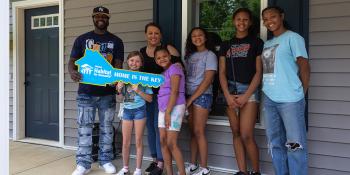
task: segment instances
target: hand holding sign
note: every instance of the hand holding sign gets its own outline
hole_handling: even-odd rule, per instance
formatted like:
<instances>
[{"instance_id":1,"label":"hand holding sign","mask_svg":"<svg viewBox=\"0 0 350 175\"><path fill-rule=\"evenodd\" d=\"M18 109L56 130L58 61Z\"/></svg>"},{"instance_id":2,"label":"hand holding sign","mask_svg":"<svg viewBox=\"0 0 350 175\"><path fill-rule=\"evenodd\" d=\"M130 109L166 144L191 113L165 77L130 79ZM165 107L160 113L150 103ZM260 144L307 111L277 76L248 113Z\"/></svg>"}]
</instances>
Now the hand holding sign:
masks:
<instances>
[{"instance_id":1,"label":"hand holding sign","mask_svg":"<svg viewBox=\"0 0 350 175\"><path fill-rule=\"evenodd\" d=\"M138 93L138 85L132 85L132 87L131 87L133 91L136 91L134 92Z\"/></svg>"},{"instance_id":2,"label":"hand holding sign","mask_svg":"<svg viewBox=\"0 0 350 175\"><path fill-rule=\"evenodd\" d=\"M101 86L105 86L108 84L113 84L116 82L120 82L132 84L139 84L150 87L158 87L164 82L164 78L162 75L139 72L113 68L111 64L97 51L88 49L86 49L84 56L75 62L78 67L78 72L80 72L82 76L80 83L96 85Z\"/></svg>"},{"instance_id":3,"label":"hand holding sign","mask_svg":"<svg viewBox=\"0 0 350 175\"><path fill-rule=\"evenodd\" d=\"M120 93L121 92L123 87L124 87L124 83L120 82L118 82L116 88L116 90Z\"/></svg>"}]
</instances>

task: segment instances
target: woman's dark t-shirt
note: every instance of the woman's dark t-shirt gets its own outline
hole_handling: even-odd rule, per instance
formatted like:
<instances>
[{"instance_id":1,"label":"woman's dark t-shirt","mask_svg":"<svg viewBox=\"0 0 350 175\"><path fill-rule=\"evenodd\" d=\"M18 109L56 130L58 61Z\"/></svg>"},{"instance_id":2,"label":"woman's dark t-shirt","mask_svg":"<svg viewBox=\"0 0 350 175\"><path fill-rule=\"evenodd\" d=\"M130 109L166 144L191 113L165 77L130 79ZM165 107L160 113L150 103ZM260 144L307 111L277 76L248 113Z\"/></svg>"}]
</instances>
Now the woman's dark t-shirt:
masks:
<instances>
[{"instance_id":1,"label":"woman's dark t-shirt","mask_svg":"<svg viewBox=\"0 0 350 175\"><path fill-rule=\"evenodd\" d=\"M219 56L224 56L226 59L226 75L228 80L231 81L237 80L235 81L246 84L250 84L256 72L256 57L262 54L263 46L263 42L261 39L254 36L247 36L243 38L237 38L235 37L228 41L223 42L220 47ZM233 59L234 73L232 69L232 63L231 59Z\"/></svg>"},{"instance_id":2,"label":"woman's dark t-shirt","mask_svg":"<svg viewBox=\"0 0 350 175\"><path fill-rule=\"evenodd\" d=\"M140 51L144 59L144 62L142 67L141 70L143 72L156 74L160 74L164 71L163 68L156 64L154 57L151 57L147 55L146 48L147 48L146 46L142 48L141 47ZM182 64L183 66L183 64L180 57L177 57L172 55L171 58L171 62L174 63L178 63L178 62ZM159 88L152 88L154 94L158 94Z\"/></svg>"}]
</instances>

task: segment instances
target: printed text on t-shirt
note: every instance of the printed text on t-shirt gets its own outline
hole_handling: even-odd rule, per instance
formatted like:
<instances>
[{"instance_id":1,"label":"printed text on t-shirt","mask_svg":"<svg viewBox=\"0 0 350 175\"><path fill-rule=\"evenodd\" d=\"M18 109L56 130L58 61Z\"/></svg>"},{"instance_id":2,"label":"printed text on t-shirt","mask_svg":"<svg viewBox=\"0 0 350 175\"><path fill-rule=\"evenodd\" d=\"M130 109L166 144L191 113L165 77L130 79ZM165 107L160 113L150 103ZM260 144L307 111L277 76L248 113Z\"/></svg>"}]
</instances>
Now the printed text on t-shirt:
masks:
<instances>
[{"instance_id":1,"label":"printed text on t-shirt","mask_svg":"<svg viewBox=\"0 0 350 175\"><path fill-rule=\"evenodd\" d=\"M231 44L230 50L229 48L226 54L227 59L228 58L232 58L247 57L249 49L250 49L250 44L233 44L232 46Z\"/></svg>"}]
</instances>

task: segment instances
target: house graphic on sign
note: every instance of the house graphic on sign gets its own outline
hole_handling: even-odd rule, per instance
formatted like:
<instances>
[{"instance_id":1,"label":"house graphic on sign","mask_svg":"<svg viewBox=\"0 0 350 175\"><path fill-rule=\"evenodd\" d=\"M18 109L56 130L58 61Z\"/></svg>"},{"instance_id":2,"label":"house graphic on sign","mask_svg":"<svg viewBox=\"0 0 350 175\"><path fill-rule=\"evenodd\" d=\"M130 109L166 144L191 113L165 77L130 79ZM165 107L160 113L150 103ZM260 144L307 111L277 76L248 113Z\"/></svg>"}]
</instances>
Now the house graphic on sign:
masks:
<instances>
[{"instance_id":1,"label":"house graphic on sign","mask_svg":"<svg viewBox=\"0 0 350 175\"><path fill-rule=\"evenodd\" d=\"M93 70L93 67L87 64L84 64L80 67L82 68L81 73L84 74L91 74Z\"/></svg>"}]
</instances>

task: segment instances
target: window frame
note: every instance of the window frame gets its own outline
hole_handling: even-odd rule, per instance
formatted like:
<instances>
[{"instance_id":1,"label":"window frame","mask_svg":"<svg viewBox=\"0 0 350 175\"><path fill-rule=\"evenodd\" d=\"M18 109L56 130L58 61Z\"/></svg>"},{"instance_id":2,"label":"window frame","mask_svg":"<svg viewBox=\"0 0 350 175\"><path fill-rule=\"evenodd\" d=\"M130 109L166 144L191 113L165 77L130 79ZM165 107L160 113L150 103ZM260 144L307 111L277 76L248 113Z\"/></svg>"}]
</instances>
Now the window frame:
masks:
<instances>
[{"instance_id":1,"label":"window frame","mask_svg":"<svg viewBox=\"0 0 350 175\"><path fill-rule=\"evenodd\" d=\"M191 30L193 21L193 19L195 23L195 27L199 25L199 5L202 0L182 0L182 28L181 33L182 31L181 38L181 52L185 54L185 45L188 32ZM228 118L224 120L225 119L214 119L210 117L211 115L208 117L207 124L222 126L230 126L230 124ZM260 19L260 38L265 41L266 41L267 37L267 29L264 27L263 22L261 16ZM265 125L264 118L262 111L261 103L259 104L260 108L260 122L255 124L255 128L261 129L265 129ZM260 0L261 7L260 8L260 13L261 15L262 10L268 6L268 0ZM192 16L192 11L194 5L196 9L195 17ZM217 116L220 117L224 117L222 116Z\"/></svg>"},{"instance_id":2,"label":"window frame","mask_svg":"<svg viewBox=\"0 0 350 175\"><path fill-rule=\"evenodd\" d=\"M43 29L50 28L54 28L59 27L59 13L52 13L54 14L42 15L32 16L31 19L31 30ZM51 26L47 25L47 20L50 16L52 20L51 22ZM34 26L34 22L37 18L39 22L38 26ZM45 19L45 25L43 26L41 26L41 19ZM58 24L54 24L54 18L56 17L58 18L57 23Z\"/></svg>"}]
</instances>

